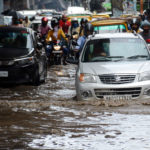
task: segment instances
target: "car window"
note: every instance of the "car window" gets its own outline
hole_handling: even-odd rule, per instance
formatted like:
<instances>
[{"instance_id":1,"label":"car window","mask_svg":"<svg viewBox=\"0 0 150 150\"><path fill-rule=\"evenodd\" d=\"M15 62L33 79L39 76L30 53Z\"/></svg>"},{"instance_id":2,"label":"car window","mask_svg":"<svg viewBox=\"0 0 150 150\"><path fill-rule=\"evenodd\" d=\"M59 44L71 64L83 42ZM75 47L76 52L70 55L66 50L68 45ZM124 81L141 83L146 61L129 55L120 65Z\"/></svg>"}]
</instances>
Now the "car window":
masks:
<instances>
[{"instance_id":1,"label":"car window","mask_svg":"<svg viewBox=\"0 0 150 150\"><path fill-rule=\"evenodd\" d=\"M27 49L31 48L31 39L29 33L25 31L18 31L20 32L14 31L8 31L4 30L6 31L0 31L0 48L12 48L12 49L14 48Z\"/></svg>"},{"instance_id":2,"label":"car window","mask_svg":"<svg viewBox=\"0 0 150 150\"><path fill-rule=\"evenodd\" d=\"M121 24L117 25L111 25L97 26L94 27L94 31L96 31L98 33L104 33L108 32L109 33L122 32L127 32L126 29L125 25Z\"/></svg>"},{"instance_id":3,"label":"car window","mask_svg":"<svg viewBox=\"0 0 150 150\"><path fill-rule=\"evenodd\" d=\"M140 55L145 56L147 56L141 59L147 59L149 56L148 50L143 40L134 38L113 38L111 39L106 39L92 40L87 43L84 50L83 49L82 60L84 62L100 61L111 60L117 60L121 58L127 59L130 57ZM139 59L141 58L136 58Z\"/></svg>"}]
</instances>

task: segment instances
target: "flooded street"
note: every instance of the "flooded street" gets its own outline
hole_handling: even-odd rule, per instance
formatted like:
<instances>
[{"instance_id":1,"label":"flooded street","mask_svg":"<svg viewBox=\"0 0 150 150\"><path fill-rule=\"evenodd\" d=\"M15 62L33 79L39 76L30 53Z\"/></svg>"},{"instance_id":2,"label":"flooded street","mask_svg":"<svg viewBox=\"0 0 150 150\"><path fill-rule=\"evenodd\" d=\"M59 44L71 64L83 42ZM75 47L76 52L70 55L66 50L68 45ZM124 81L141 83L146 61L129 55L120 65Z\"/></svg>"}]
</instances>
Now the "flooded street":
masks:
<instances>
[{"instance_id":1,"label":"flooded street","mask_svg":"<svg viewBox=\"0 0 150 150\"><path fill-rule=\"evenodd\" d=\"M74 84L75 70L75 65L67 65L65 66L53 66L48 68L48 75L46 83L39 85L41 86L22 85L7 87L0 87L0 149L42 149L83 150L150 150L150 132L149 128L150 124L150 101L102 101L77 101L75 97L76 96Z\"/></svg>"}]
</instances>

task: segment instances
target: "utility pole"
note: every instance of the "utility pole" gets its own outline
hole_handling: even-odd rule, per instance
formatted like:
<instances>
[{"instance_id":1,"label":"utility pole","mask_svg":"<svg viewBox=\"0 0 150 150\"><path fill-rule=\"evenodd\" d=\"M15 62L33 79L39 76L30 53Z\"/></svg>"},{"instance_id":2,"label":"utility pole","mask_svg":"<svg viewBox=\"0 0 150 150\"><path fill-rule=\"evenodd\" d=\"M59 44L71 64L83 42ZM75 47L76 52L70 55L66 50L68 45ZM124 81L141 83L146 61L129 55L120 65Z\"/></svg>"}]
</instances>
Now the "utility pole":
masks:
<instances>
[{"instance_id":1,"label":"utility pole","mask_svg":"<svg viewBox=\"0 0 150 150\"><path fill-rule=\"evenodd\" d=\"M140 0L140 13L143 14L143 0Z\"/></svg>"}]
</instances>

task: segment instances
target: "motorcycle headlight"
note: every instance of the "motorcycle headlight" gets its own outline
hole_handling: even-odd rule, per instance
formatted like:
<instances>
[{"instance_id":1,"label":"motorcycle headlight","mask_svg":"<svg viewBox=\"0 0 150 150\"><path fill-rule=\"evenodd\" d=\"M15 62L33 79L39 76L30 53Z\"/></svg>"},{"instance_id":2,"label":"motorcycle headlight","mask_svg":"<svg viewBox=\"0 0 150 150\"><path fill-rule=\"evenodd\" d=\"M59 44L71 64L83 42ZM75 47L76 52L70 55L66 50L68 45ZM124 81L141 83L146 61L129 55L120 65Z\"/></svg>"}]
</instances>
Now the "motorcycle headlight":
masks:
<instances>
[{"instance_id":1,"label":"motorcycle headlight","mask_svg":"<svg viewBox=\"0 0 150 150\"><path fill-rule=\"evenodd\" d=\"M55 49L57 51L61 49L61 46L57 45L55 45L54 47L54 51Z\"/></svg>"},{"instance_id":2,"label":"motorcycle headlight","mask_svg":"<svg viewBox=\"0 0 150 150\"><path fill-rule=\"evenodd\" d=\"M144 72L140 74L139 79L139 81L145 81L150 80L150 71L146 72Z\"/></svg>"},{"instance_id":3,"label":"motorcycle headlight","mask_svg":"<svg viewBox=\"0 0 150 150\"><path fill-rule=\"evenodd\" d=\"M96 80L96 76L95 76L91 74L87 74L81 73L79 77L80 82L87 83L96 83L97 81Z\"/></svg>"},{"instance_id":4,"label":"motorcycle headlight","mask_svg":"<svg viewBox=\"0 0 150 150\"><path fill-rule=\"evenodd\" d=\"M76 34L77 35L73 35L73 39L78 39L78 35Z\"/></svg>"},{"instance_id":5,"label":"motorcycle headlight","mask_svg":"<svg viewBox=\"0 0 150 150\"><path fill-rule=\"evenodd\" d=\"M32 57L25 57L27 58L17 59L15 60L16 64L21 65L30 64L34 63L34 58Z\"/></svg>"}]
</instances>

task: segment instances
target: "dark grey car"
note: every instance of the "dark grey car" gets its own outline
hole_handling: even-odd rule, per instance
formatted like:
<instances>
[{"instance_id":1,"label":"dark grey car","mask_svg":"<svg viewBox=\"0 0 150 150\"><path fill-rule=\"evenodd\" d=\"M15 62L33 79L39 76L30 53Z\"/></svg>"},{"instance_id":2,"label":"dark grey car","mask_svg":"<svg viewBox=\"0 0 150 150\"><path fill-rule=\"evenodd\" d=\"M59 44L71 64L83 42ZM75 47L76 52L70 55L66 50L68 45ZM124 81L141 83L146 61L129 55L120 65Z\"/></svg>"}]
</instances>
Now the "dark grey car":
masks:
<instances>
[{"instance_id":1,"label":"dark grey car","mask_svg":"<svg viewBox=\"0 0 150 150\"><path fill-rule=\"evenodd\" d=\"M3 26L5 27L0 27L0 84L11 83L33 83L34 85L38 85L42 82L46 82L45 81L47 74L47 61L45 52L42 48L42 47L37 41L35 32L31 29L27 28L8 26Z\"/></svg>"}]
</instances>

